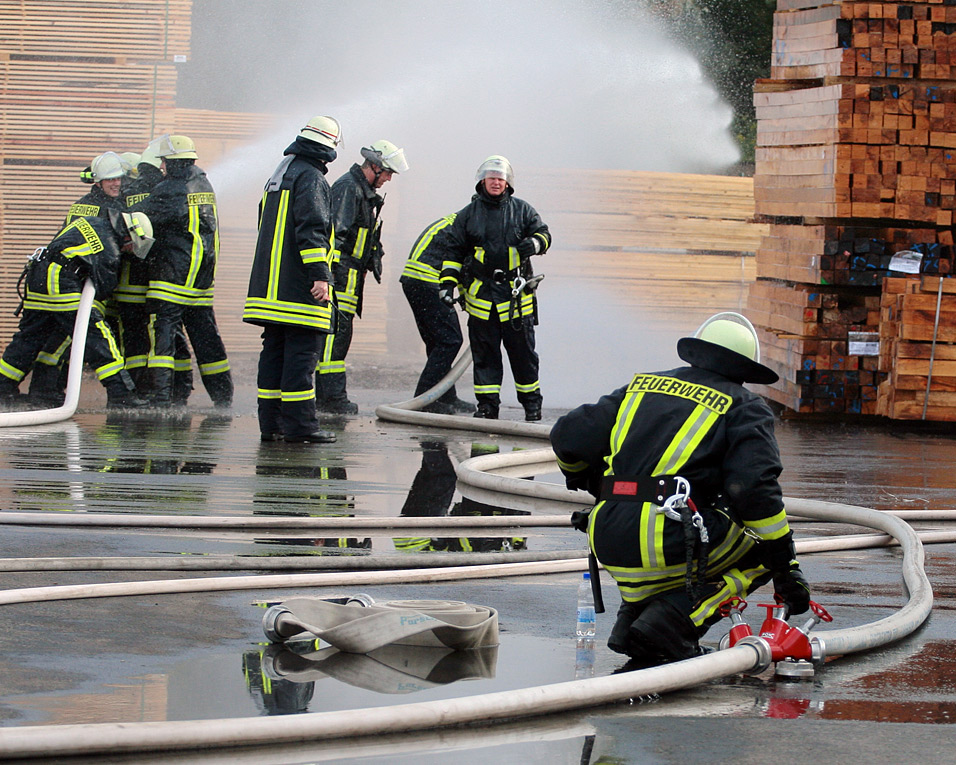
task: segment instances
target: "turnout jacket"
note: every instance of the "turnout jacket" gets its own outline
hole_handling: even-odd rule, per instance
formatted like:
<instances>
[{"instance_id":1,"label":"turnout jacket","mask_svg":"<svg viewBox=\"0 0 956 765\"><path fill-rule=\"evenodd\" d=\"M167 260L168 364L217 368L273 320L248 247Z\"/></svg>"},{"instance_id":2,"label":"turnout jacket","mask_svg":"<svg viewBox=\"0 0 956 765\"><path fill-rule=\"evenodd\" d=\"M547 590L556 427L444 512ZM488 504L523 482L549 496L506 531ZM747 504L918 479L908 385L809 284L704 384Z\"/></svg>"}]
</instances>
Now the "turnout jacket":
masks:
<instances>
[{"instance_id":1,"label":"turnout jacket","mask_svg":"<svg viewBox=\"0 0 956 765\"><path fill-rule=\"evenodd\" d=\"M404 283L410 280L420 281L432 285L437 292L439 285L444 247L445 229L454 222L457 214L451 214L432 223L421 233L414 243L400 278L400 282Z\"/></svg>"},{"instance_id":2,"label":"turnout jacket","mask_svg":"<svg viewBox=\"0 0 956 765\"><path fill-rule=\"evenodd\" d=\"M369 268L373 249L380 248L380 221L378 217L385 199L373 189L366 179L360 165L354 163L347 173L337 179L331 189L335 238L335 246L332 265L334 294L337 308L344 313L361 316L366 273Z\"/></svg>"},{"instance_id":3,"label":"turnout jacket","mask_svg":"<svg viewBox=\"0 0 956 765\"><path fill-rule=\"evenodd\" d=\"M261 326L271 324L304 326L328 333L332 326L332 310L328 301L320 303L310 293L314 281L331 282L331 272L328 264L333 237L330 188L324 176L327 172L326 162L335 158L334 151L303 139L286 148L285 157L267 183L259 207L259 233L242 321Z\"/></svg>"},{"instance_id":4,"label":"turnout jacket","mask_svg":"<svg viewBox=\"0 0 956 765\"><path fill-rule=\"evenodd\" d=\"M95 300L102 301L108 298L116 286L121 256L121 246L126 234L118 233L109 217L79 217L74 219L59 232L39 257L31 262L28 268L24 308L28 310L68 312L78 310L83 286L87 278L91 279L95 288ZM98 308L102 311L101 301Z\"/></svg>"},{"instance_id":5,"label":"turnout jacket","mask_svg":"<svg viewBox=\"0 0 956 765\"><path fill-rule=\"evenodd\" d=\"M683 367L669 371L636 375L629 384L601 398L597 403L580 406L558 420L551 432L551 443L569 488L586 489L599 500L590 514L589 528L593 549L602 563L627 567L663 567L684 562L683 524L656 511L660 503L628 500L626 487L620 494L607 492L607 477L640 484L647 476L682 476L690 482L692 500L700 511L710 533L713 564L735 547L742 553L752 546L740 532L741 527L760 539L775 540L790 533L778 479L782 467L773 429L773 413L759 396L720 374L697 367Z\"/></svg>"},{"instance_id":6,"label":"turnout jacket","mask_svg":"<svg viewBox=\"0 0 956 765\"><path fill-rule=\"evenodd\" d=\"M117 198L111 197L102 191L100 186L94 185L91 190L71 206L65 219L64 226L79 217L106 217L109 210L126 211L122 195Z\"/></svg>"},{"instance_id":7,"label":"turnout jacket","mask_svg":"<svg viewBox=\"0 0 956 765\"><path fill-rule=\"evenodd\" d=\"M149 196L130 209L146 213L152 223L155 242L148 258L149 280L147 298L194 307L211 307L213 303L214 282L219 246L218 221L215 193L204 172L192 163L180 167L181 159L167 162L167 176L155 186Z\"/></svg>"},{"instance_id":8,"label":"turnout jacket","mask_svg":"<svg viewBox=\"0 0 956 765\"><path fill-rule=\"evenodd\" d=\"M112 298L119 303L132 303L141 304L145 303L149 279L148 274L148 259L124 258L120 268L119 282ZM159 169L148 163L140 163L138 167L139 174L137 178L125 181L121 188L120 198L127 209L146 199L154 187L166 177Z\"/></svg>"},{"instance_id":9,"label":"turnout jacket","mask_svg":"<svg viewBox=\"0 0 956 765\"><path fill-rule=\"evenodd\" d=\"M453 224L447 228L440 281L442 287L451 289L458 285L464 294L466 312L477 319L490 320L494 318L503 323L516 316L535 315L535 295L524 290L515 302L511 300L516 276L531 276L530 259L519 257L516 247L524 238L535 237L539 245L538 253L542 254L550 247L552 240L548 227L529 203L513 196L513 190L510 186L499 197L489 197L480 182L470 204L457 213Z\"/></svg>"}]
</instances>

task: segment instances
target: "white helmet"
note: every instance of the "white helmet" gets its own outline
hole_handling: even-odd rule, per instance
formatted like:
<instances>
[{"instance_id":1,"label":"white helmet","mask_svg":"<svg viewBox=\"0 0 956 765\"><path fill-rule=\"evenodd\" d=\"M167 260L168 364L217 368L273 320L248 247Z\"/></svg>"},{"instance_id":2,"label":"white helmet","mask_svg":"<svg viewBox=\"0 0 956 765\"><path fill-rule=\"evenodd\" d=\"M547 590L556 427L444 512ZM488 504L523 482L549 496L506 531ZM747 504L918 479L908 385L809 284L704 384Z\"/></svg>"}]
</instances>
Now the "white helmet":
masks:
<instances>
[{"instance_id":1,"label":"white helmet","mask_svg":"<svg viewBox=\"0 0 956 765\"><path fill-rule=\"evenodd\" d=\"M94 184L100 181L122 177L128 173L131 167L121 156L114 152L108 151L94 158L91 163L90 167L90 171Z\"/></svg>"},{"instance_id":2,"label":"white helmet","mask_svg":"<svg viewBox=\"0 0 956 765\"><path fill-rule=\"evenodd\" d=\"M131 238L133 253L138 259L145 259L154 242L152 225L145 213L139 212L132 213L122 213L122 217L125 223Z\"/></svg>"},{"instance_id":3,"label":"white helmet","mask_svg":"<svg viewBox=\"0 0 956 765\"><path fill-rule=\"evenodd\" d=\"M372 143L370 147L364 147L360 150L363 158L383 169L398 174L408 171L408 165L404 154L404 150L389 141L383 139Z\"/></svg>"},{"instance_id":4,"label":"white helmet","mask_svg":"<svg viewBox=\"0 0 956 765\"><path fill-rule=\"evenodd\" d=\"M341 141L341 129L339 123L333 118L326 116L314 116L300 131L298 136L334 149Z\"/></svg>"},{"instance_id":5,"label":"white helmet","mask_svg":"<svg viewBox=\"0 0 956 765\"><path fill-rule=\"evenodd\" d=\"M167 134L160 137L157 144L156 155L162 159L197 159L198 157L194 142L189 137L182 135L171 135Z\"/></svg>"},{"instance_id":6,"label":"white helmet","mask_svg":"<svg viewBox=\"0 0 956 765\"><path fill-rule=\"evenodd\" d=\"M504 179L513 189L514 183L514 174L510 163L507 158L500 155L493 155L485 159L479 167L475 177L476 182L481 182L485 177L499 178Z\"/></svg>"},{"instance_id":7,"label":"white helmet","mask_svg":"<svg viewBox=\"0 0 956 765\"><path fill-rule=\"evenodd\" d=\"M158 169L161 165L162 159L158 152L163 141L167 136L160 136L151 140L140 156L140 162L150 164Z\"/></svg>"}]
</instances>

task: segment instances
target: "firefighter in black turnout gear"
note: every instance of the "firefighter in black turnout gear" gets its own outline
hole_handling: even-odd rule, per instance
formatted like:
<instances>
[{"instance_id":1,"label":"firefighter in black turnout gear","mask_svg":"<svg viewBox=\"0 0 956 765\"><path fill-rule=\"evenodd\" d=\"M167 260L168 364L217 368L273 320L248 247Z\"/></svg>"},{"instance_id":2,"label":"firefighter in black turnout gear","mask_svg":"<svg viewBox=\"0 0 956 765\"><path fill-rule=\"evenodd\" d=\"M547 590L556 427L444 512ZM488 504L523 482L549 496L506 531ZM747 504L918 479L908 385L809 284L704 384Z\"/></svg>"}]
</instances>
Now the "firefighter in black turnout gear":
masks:
<instances>
[{"instance_id":1,"label":"firefighter in black turnout gear","mask_svg":"<svg viewBox=\"0 0 956 765\"><path fill-rule=\"evenodd\" d=\"M139 389L145 389L149 384L147 364L150 350L149 315L146 309L146 297L149 283L148 264L145 260L125 259L121 267L119 282L113 296L120 319L122 345L128 371ZM165 177L161 169L162 160L157 153L168 137L161 136L151 141L140 156L135 175L128 175L124 180L119 196L127 208L140 204ZM192 390L192 376L191 355L182 325L176 331L172 404L185 405Z\"/></svg>"},{"instance_id":2,"label":"firefighter in black turnout gear","mask_svg":"<svg viewBox=\"0 0 956 765\"><path fill-rule=\"evenodd\" d=\"M334 161L341 134L338 122L330 117L320 116L312 118L284 153L284 158L266 184L259 208L259 233L242 320L263 328L258 371L258 417L261 440L318 443L335 441L335 434L319 429L315 403L314 371L321 339L333 331L329 284L332 276L329 264L333 239L331 193L325 177L328 163Z\"/></svg>"},{"instance_id":3,"label":"firefighter in black turnout gear","mask_svg":"<svg viewBox=\"0 0 956 765\"><path fill-rule=\"evenodd\" d=\"M47 339L53 334L72 335L84 283L89 278L95 289L94 303L90 314L84 360L92 366L107 392L109 406L144 406L147 402L137 396L115 338L105 318L103 304L116 286L122 251L145 258L152 244L150 220L141 213L131 215L113 211L106 217L77 217L62 229L47 247L34 254L25 273L26 289L19 329L0 358L0 400L15 401L19 384L33 366L36 358Z\"/></svg>"},{"instance_id":4,"label":"firefighter in black turnout gear","mask_svg":"<svg viewBox=\"0 0 956 765\"><path fill-rule=\"evenodd\" d=\"M750 591L772 579L775 591L793 615L809 609L809 589L797 562L778 478L782 468L770 409L761 397L743 387L744 382L771 384L778 376L759 362L759 345L752 325L740 314L720 313L707 320L693 337L679 339L676 352L690 366L649 374L637 374L629 384L560 418L551 431L551 443L569 488L588 490L598 501L585 520L591 550L616 581L623 601L607 646L631 657L641 666L689 658L700 652L698 640L720 617L720 604L734 596L745 597Z\"/></svg>"},{"instance_id":5,"label":"firefighter in black turnout gear","mask_svg":"<svg viewBox=\"0 0 956 765\"><path fill-rule=\"evenodd\" d=\"M131 167L116 152L108 151L94 158L88 167L80 175L81 180L92 185L91 189L70 207L64 221L63 226L80 217L107 217L111 211L122 212L126 209L120 196L121 185ZM37 357L30 380L29 397L32 404L44 407L54 407L62 405L65 395L69 351L71 344L71 331L55 331L46 340L42 350ZM124 258L127 263L131 258Z\"/></svg>"},{"instance_id":6,"label":"firefighter in black turnout gear","mask_svg":"<svg viewBox=\"0 0 956 765\"><path fill-rule=\"evenodd\" d=\"M361 150L363 165L353 164L347 173L336 180L331 189L335 238L332 268L335 317L335 331L325 339L316 367L315 384L318 410L331 413L356 414L359 407L348 399L345 361L352 339L354 316L361 317L366 273L371 271L377 282L381 283L383 250L381 243L381 224L380 215L385 197L376 192L396 174L407 171L408 167L403 150L386 140L380 140Z\"/></svg>"},{"instance_id":7,"label":"firefighter in black turnout gear","mask_svg":"<svg viewBox=\"0 0 956 765\"><path fill-rule=\"evenodd\" d=\"M416 386L415 393L416 397L434 387L450 370L463 341L461 329L456 309L446 304L439 296L439 283L442 261L444 230L454 222L455 215L451 214L433 222L416 239L400 278L402 288L414 316L417 328L426 348L427 360ZM458 398L454 384L441 397L425 406L422 411L443 414L474 413L475 405Z\"/></svg>"},{"instance_id":8,"label":"firefighter in black turnout gear","mask_svg":"<svg viewBox=\"0 0 956 765\"><path fill-rule=\"evenodd\" d=\"M150 319L151 347L148 362L151 378L152 404L166 408L173 403L176 334L180 324L185 328L198 364L204 387L216 407L228 407L232 404L233 386L228 358L216 322L213 307L214 280L219 246L218 220L215 193L204 172L195 164L197 155L193 141L185 135L163 136L156 153L161 158L166 177L152 189L150 195L131 209L144 211L154 223L156 248L149 260L149 284L146 298Z\"/></svg>"},{"instance_id":9,"label":"firefighter in black turnout gear","mask_svg":"<svg viewBox=\"0 0 956 765\"><path fill-rule=\"evenodd\" d=\"M439 296L448 305L455 304L454 289L457 285L464 296L470 342L474 365L474 388L478 404L474 417L498 419L503 372L501 345L507 352L519 400L524 408L526 421L540 420L542 404L539 376L539 360L535 348L534 328L537 311L530 257L547 251L552 241L548 228L531 205L513 196L513 173L509 160L494 154L481 164L476 175L475 193L470 204L457 213L455 221L447 228Z\"/></svg>"}]
</instances>

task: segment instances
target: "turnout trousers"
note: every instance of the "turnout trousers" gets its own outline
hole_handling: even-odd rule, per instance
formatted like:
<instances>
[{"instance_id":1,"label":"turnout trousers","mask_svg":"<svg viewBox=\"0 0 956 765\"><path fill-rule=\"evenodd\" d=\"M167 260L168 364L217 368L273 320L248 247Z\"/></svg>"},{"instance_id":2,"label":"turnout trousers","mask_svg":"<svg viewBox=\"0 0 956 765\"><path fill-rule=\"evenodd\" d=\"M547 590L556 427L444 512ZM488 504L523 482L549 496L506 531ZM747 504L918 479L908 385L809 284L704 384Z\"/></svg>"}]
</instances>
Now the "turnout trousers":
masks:
<instances>
[{"instance_id":1,"label":"turnout trousers","mask_svg":"<svg viewBox=\"0 0 956 765\"><path fill-rule=\"evenodd\" d=\"M348 400L346 372L346 359L352 340L354 315L340 310L335 310L335 331L324 336L320 343L319 356L315 369L315 386L316 398L319 403L342 403Z\"/></svg>"},{"instance_id":2,"label":"turnout trousers","mask_svg":"<svg viewBox=\"0 0 956 765\"><path fill-rule=\"evenodd\" d=\"M43 311L26 309L23 313L18 330L4 352L0 364L0 374L18 384L33 367L39 354L52 336L66 338L72 336L76 315L75 311ZM84 357L84 362L93 367L99 380L105 385L117 374L125 369L124 359L111 329L102 312L94 305L90 314Z\"/></svg>"},{"instance_id":3,"label":"turnout trousers","mask_svg":"<svg viewBox=\"0 0 956 765\"><path fill-rule=\"evenodd\" d=\"M263 328L257 380L258 396L258 417L260 432L264 435L281 433L286 436L303 436L319 431L313 377L319 344L324 334L314 329L293 325L268 324Z\"/></svg>"},{"instance_id":4,"label":"turnout trousers","mask_svg":"<svg viewBox=\"0 0 956 765\"><path fill-rule=\"evenodd\" d=\"M436 287L418 279L406 279L402 284L402 288L413 314L418 331L425 345L427 359L415 389L415 397L434 387L450 370L463 343L463 337L456 310L441 301ZM454 384L438 401L451 402L458 399Z\"/></svg>"},{"instance_id":5,"label":"turnout trousers","mask_svg":"<svg viewBox=\"0 0 956 765\"><path fill-rule=\"evenodd\" d=\"M515 384L518 402L525 406L536 404L540 406L542 399L539 378L539 359L535 349L534 325L532 316L524 317L514 325L510 322L502 323L494 319L484 320L469 315L468 328L474 367L474 389L478 403L487 402L497 408L500 404L500 391L503 378L503 368L501 346L506 350Z\"/></svg>"},{"instance_id":6,"label":"turnout trousers","mask_svg":"<svg viewBox=\"0 0 956 765\"><path fill-rule=\"evenodd\" d=\"M219 333L212 306L189 306L161 300L147 300L147 308L149 312L150 350L148 365L152 380L153 402L159 406L169 405L174 398L173 386L176 363L176 332L181 325L187 334L198 364L202 381L211 399L216 406L231 406L233 395L233 383L225 348Z\"/></svg>"},{"instance_id":7,"label":"turnout trousers","mask_svg":"<svg viewBox=\"0 0 956 765\"><path fill-rule=\"evenodd\" d=\"M691 567L696 587L693 593L688 590L687 547L682 523L663 516L651 502L625 502L601 501L590 514L588 534L592 551L618 585L622 603L609 645L616 641L621 644L627 631L644 620L652 625L660 623L673 632L682 632L692 644L721 618L720 605L733 596L743 598L770 579L770 572L761 565L754 541L724 514L702 510L710 539L703 580L696 579L699 572L698 547L694 554Z\"/></svg>"}]
</instances>

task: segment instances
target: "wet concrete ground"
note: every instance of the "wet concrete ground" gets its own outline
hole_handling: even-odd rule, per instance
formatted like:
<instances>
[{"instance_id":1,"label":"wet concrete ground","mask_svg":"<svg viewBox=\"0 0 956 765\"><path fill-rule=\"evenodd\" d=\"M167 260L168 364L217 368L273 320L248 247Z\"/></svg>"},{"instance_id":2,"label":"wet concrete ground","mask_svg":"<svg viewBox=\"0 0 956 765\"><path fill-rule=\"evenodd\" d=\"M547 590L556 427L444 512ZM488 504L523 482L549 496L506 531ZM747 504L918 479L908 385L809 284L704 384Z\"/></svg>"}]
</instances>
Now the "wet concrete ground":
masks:
<instances>
[{"instance_id":1,"label":"wet concrete ground","mask_svg":"<svg viewBox=\"0 0 956 765\"><path fill-rule=\"evenodd\" d=\"M2 606L5 628L0 639L0 726L90 722L205 719L324 711L445 698L608 674L624 663L603 646L613 615L599 616L594 652L579 652L572 634L578 574L555 574L426 585L364 586L375 599L453 599L495 607L500 613L501 645L487 656L464 663L411 656L418 674L309 662L266 649L257 602L314 593L270 590L66 601ZM361 415L325 420L340 436L334 446L259 444L251 389L242 385L234 410L226 415L204 408L201 396L179 416L104 412L94 394L71 422L37 428L0 430L0 511L201 515L440 515L475 511L455 489L450 466L478 452L542 447L543 442L385 423L371 415L375 405L400 399L408 379L389 374L354 391ZM949 760L956 740L956 657L953 638L954 544L928 547L927 568L937 599L932 616L918 633L884 650L827 664L812 681L784 682L770 676L738 677L655 699L485 729L219 755L156 758L165 762L511 762L534 763L807 762L839 757L901 762ZM951 509L954 441L949 429L884 423L794 422L778 422L785 494L890 509ZM386 531L326 540L312 533L58 528L3 525L0 529L0 558L79 556L393 556L402 543ZM882 549L806 555L803 565L817 599L834 615L836 628L875 621L902 603L898 550ZM470 533L467 545L482 550L584 551L584 536L568 528ZM191 572L0 572L2 588L221 575ZM860 531L798 521L797 537ZM459 533L430 537L432 548L458 550L463 545ZM269 679L261 669L270 660L291 669L287 680ZM603 590L612 613L618 600L608 577ZM758 595L747 615L755 628L759 622ZM409 491L420 472L428 492ZM726 630L720 624L706 638L714 644ZM503 417L519 419L518 410L504 410ZM546 409L551 422L562 412Z\"/></svg>"}]
</instances>

